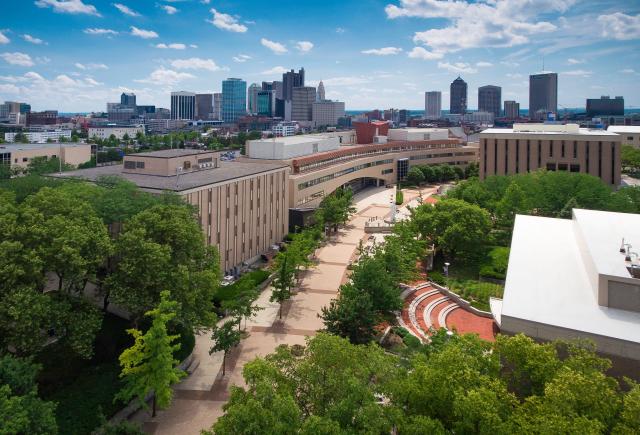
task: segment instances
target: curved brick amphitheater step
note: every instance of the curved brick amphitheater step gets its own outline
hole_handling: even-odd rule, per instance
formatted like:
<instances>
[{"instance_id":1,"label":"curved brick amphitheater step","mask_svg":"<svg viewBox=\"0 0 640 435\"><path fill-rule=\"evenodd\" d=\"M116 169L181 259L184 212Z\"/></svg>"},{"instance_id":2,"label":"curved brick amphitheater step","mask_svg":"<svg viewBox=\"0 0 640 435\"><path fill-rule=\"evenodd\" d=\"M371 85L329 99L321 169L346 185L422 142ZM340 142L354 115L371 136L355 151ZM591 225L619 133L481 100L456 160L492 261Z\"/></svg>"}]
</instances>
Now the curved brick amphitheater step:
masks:
<instances>
[{"instance_id":1,"label":"curved brick amphitheater step","mask_svg":"<svg viewBox=\"0 0 640 435\"><path fill-rule=\"evenodd\" d=\"M422 315L428 331L431 327L436 328L438 327L434 323L433 317L432 315L435 310L436 314L442 306L449 301L449 297L440 294L440 296L430 302L425 308L422 313Z\"/></svg>"},{"instance_id":2,"label":"curved brick amphitheater step","mask_svg":"<svg viewBox=\"0 0 640 435\"><path fill-rule=\"evenodd\" d=\"M447 328L451 330L454 329L460 334L469 333L476 333L483 339L490 341L494 341L497 330L493 320L494 319L478 316L459 307L450 312L446 317L446 322Z\"/></svg>"}]
</instances>

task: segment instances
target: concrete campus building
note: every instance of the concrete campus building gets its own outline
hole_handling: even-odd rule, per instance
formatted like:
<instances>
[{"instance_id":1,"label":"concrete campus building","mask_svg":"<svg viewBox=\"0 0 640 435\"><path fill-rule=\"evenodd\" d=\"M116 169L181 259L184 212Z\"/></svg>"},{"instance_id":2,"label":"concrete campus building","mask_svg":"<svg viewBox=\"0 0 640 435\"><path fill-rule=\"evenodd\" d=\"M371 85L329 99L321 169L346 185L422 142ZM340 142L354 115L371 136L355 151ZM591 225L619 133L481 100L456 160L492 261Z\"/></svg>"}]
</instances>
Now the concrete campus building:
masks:
<instances>
[{"instance_id":1,"label":"concrete campus building","mask_svg":"<svg viewBox=\"0 0 640 435\"><path fill-rule=\"evenodd\" d=\"M222 268L226 274L233 273L235 268L258 257L284 238L288 230L288 205L286 201L289 185L287 181L289 167L283 163L266 161L254 162L222 161L218 152L178 149L126 155L122 165L106 166L67 172L56 176L67 178L77 178L94 181L103 176L119 176L136 184L141 190L156 194L168 191L175 192L197 208L199 222L203 230L207 243L219 249Z\"/></svg>"},{"instance_id":2,"label":"concrete campus building","mask_svg":"<svg viewBox=\"0 0 640 435\"><path fill-rule=\"evenodd\" d=\"M622 144L632 145L633 146L640 149L640 126L609 126L607 130L609 132L615 133L621 136Z\"/></svg>"},{"instance_id":3,"label":"concrete campus building","mask_svg":"<svg viewBox=\"0 0 640 435\"><path fill-rule=\"evenodd\" d=\"M48 144L22 144L0 145L0 164L8 164L12 168L26 168L32 159L38 157L54 158L56 157L61 158L62 163L76 166L91 160L91 145L86 144L66 143L50 143Z\"/></svg>"},{"instance_id":4,"label":"concrete campus building","mask_svg":"<svg viewBox=\"0 0 640 435\"><path fill-rule=\"evenodd\" d=\"M324 197L342 186L349 186L355 191L370 185L376 186L393 184L405 178L410 167L414 165L426 165L445 164L465 166L478 159L478 146L465 145L460 139L448 137L448 129L403 128L386 130L384 135L375 135L380 142L358 145L361 139L358 132L357 139L353 131L287 137L287 138L253 140L247 142L247 155L250 161L267 158L287 164L291 167L288 205L292 210L317 208ZM380 127L375 123L370 124L380 133Z\"/></svg>"},{"instance_id":5,"label":"concrete campus building","mask_svg":"<svg viewBox=\"0 0 640 435\"><path fill-rule=\"evenodd\" d=\"M96 137L103 140L109 139L111 135L114 135L118 140L122 140L125 134L128 135L129 138L134 139L138 133L145 134L145 127L141 125L135 126L108 126L92 127L88 127L88 137L92 138Z\"/></svg>"},{"instance_id":6,"label":"concrete campus building","mask_svg":"<svg viewBox=\"0 0 640 435\"><path fill-rule=\"evenodd\" d=\"M480 179L493 175L509 175L527 172L542 168L549 170L555 170L586 173L600 178L609 186L619 186L621 177L620 149L622 137L609 131L580 128L577 124L514 124L513 128L490 128L480 132Z\"/></svg>"},{"instance_id":7,"label":"concrete campus building","mask_svg":"<svg viewBox=\"0 0 640 435\"><path fill-rule=\"evenodd\" d=\"M72 131L68 129L52 129L54 130L33 131L29 131L21 132L26 136L28 143L47 143L48 140L54 141L58 141L62 137L66 140L71 140L71 135ZM15 142L15 135L21 134L17 132L8 132L4 134L4 138L6 142L11 143Z\"/></svg>"},{"instance_id":8,"label":"concrete campus building","mask_svg":"<svg viewBox=\"0 0 640 435\"><path fill-rule=\"evenodd\" d=\"M544 340L586 338L596 343L598 351L612 358L615 367L629 374L636 373L640 359L640 264L636 254L640 241L640 215L589 210L573 209L573 220L520 215L516 216L503 299L490 299L491 311L502 332L510 334L523 333L535 339Z\"/></svg>"}]
</instances>

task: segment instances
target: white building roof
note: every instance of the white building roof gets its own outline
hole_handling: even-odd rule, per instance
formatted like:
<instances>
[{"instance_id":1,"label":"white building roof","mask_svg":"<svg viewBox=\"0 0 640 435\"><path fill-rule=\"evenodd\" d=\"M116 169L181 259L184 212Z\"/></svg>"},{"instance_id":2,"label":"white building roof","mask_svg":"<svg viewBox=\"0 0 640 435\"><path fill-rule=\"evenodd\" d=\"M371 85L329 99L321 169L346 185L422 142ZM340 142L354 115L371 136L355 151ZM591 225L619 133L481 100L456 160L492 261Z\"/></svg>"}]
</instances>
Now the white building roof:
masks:
<instances>
[{"instance_id":1,"label":"white building roof","mask_svg":"<svg viewBox=\"0 0 640 435\"><path fill-rule=\"evenodd\" d=\"M14 151L48 149L70 148L79 147L87 147L91 144L77 143L41 143L23 144L5 143L0 146L0 153L3 150Z\"/></svg>"},{"instance_id":2,"label":"white building roof","mask_svg":"<svg viewBox=\"0 0 640 435\"><path fill-rule=\"evenodd\" d=\"M597 290L592 287L584 255L590 255L599 273L630 277L624 266L624 257L619 252L622 237L635 239L636 246L640 247L640 215L574 209L574 219L570 220L518 215L515 223L501 312L502 320L506 316L619 339L640 343L640 313L601 306L597 300ZM586 242L582 246L580 240Z\"/></svg>"},{"instance_id":3,"label":"white building roof","mask_svg":"<svg viewBox=\"0 0 640 435\"><path fill-rule=\"evenodd\" d=\"M607 131L615 133L640 133L640 126L619 126L615 125L617 126L609 126L607 130Z\"/></svg>"},{"instance_id":4,"label":"white building roof","mask_svg":"<svg viewBox=\"0 0 640 435\"><path fill-rule=\"evenodd\" d=\"M527 126L527 128L489 128L484 130L479 134L524 134L528 135L532 134L537 135L574 135L597 136L617 136L617 134L612 132L600 129L576 128L568 128L564 129L560 128L550 128L552 125L538 124L520 124L517 126ZM555 127L563 127L560 125L553 125Z\"/></svg>"}]
</instances>

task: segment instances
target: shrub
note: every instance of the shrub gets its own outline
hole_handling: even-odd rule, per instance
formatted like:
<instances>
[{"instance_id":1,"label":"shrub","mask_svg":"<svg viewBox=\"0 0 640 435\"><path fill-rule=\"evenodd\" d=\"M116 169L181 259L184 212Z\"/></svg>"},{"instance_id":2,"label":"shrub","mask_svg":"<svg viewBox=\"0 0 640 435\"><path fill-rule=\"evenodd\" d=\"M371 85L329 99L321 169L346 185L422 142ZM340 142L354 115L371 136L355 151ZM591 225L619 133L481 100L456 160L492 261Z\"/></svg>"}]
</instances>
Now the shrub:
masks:
<instances>
[{"instance_id":1,"label":"shrub","mask_svg":"<svg viewBox=\"0 0 640 435\"><path fill-rule=\"evenodd\" d=\"M445 276L441 273L437 271L431 271L429 272L428 273L428 278L433 282L440 285L445 285L447 284L447 280Z\"/></svg>"},{"instance_id":2,"label":"shrub","mask_svg":"<svg viewBox=\"0 0 640 435\"><path fill-rule=\"evenodd\" d=\"M241 276L237 281L230 285L219 287L214 298L214 302L219 305L224 301L234 299L242 289L247 288L244 286L254 287L264 282L270 275L268 271L259 269L247 273Z\"/></svg>"},{"instance_id":3,"label":"shrub","mask_svg":"<svg viewBox=\"0 0 640 435\"><path fill-rule=\"evenodd\" d=\"M488 254L486 259L481 266L479 274L484 277L505 280L507 269L510 249L505 247L494 247Z\"/></svg>"},{"instance_id":4,"label":"shrub","mask_svg":"<svg viewBox=\"0 0 640 435\"><path fill-rule=\"evenodd\" d=\"M404 201L403 194L404 193L400 190L397 190L396 192L396 196L395 201L396 205L402 205Z\"/></svg>"},{"instance_id":5,"label":"shrub","mask_svg":"<svg viewBox=\"0 0 640 435\"><path fill-rule=\"evenodd\" d=\"M413 349L421 347L422 344L420 340L414 336L410 334L407 334L407 335L403 337L403 341L406 346Z\"/></svg>"},{"instance_id":6,"label":"shrub","mask_svg":"<svg viewBox=\"0 0 640 435\"><path fill-rule=\"evenodd\" d=\"M402 327L397 326L392 328L392 332L399 336L403 338L408 335L410 335L409 331Z\"/></svg>"}]
</instances>

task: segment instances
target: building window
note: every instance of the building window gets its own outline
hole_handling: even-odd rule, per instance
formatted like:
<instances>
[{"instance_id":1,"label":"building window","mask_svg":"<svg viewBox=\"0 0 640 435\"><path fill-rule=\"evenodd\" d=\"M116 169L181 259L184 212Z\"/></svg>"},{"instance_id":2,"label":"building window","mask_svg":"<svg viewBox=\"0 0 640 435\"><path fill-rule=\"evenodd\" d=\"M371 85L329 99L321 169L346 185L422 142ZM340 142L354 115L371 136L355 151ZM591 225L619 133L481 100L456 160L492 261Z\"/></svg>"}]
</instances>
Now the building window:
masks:
<instances>
[{"instance_id":1,"label":"building window","mask_svg":"<svg viewBox=\"0 0 640 435\"><path fill-rule=\"evenodd\" d=\"M553 141L550 141L549 146L549 157L553 157L553 148L554 144Z\"/></svg>"},{"instance_id":2,"label":"building window","mask_svg":"<svg viewBox=\"0 0 640 435\"><path fill-rule=\"evenodd\" d=\"M537 166L539 169L542 165L541 164L541 153L542 155L541 148L541 141L538 141L538 157Z\"/></svg>"},{"instance_id":3,"label":"building window","mask_svg":"<svg viewBox=\"0 0 640 435\"><path fill-rule=\"evenodd\" d=\"M571 164L570 167L570 172L576 172L574 173L580 172L580 165L578 164Z\"/></svg>"},{"instance_id":4,"label":"building window","mask_svg":"<svg viewBox=\"0 0 640 435\"><path fill-rule=\"evenodd\" d=\"M191 162L189 161L184 161L183 164L183 169L186 170L190 169L191 167Z\"/></svg>"},{"instance_id":5,"label":"building window","mask_svg":"<svg viewBox=\"0 0 640 435\"><path fill-rule=\"evenodd\" d=\"M602 142L598 142L598 177L602 177Z\"/></svg>"},{"instance_id":6,"label":"building window","mask_svg":"<svg viewBox=\"0 0 640 435\"><path fill-rule=\"evenodd\" d=\"M144 169L145 167L145 163L142 161L136 161L136 168L139 169Z\"/></svg>"},{"instance_id":7,"label":"building window","mask_svg":"<svg viewBox=\"0 0 640 435\"><path fill-rule=\"evenodd\" d=\"M556 170L556 166L555 163L547 163L546 165L546 169L550 171L554 171Z\"/></svg>"},{"instance_id":8,"label":"building window","mask_svg":"<svg viewBox=\"0 0 640 435\"><path fill-rule=\"evenodd\" d=\"M577 157L577 141L574 141L573 144L573 158L576 159Z\"/></svg>"},{"instance_id":9,"label":"building window","mask_svg":"<svg viewBox=\"0 0 640 435\"><path fill-rule=\"evenodd\" d=\"M557 167L558 170L561 171L567 171L568 167L569 166L565 163L559 163Z\"/></svg>"},{"instance_id":10,"label":"building window","mask_svg":"<svg viewBox=\"0 0 640 435\"><path fill-rule=\"evenodd\" d=\"M561 157L564 158L565 156L565 141L561 141Z\"/></svg>"},{"instance_id":11,"label":"building window","mask_svg":"<svg viewBox=\"0 0 640 435\"><path fill-rule=\"evenodd\" d=\"M519 147L519 140L516 140L516 166L515 170L516 174L519 173L519 154L520 156Z\"/></svg>"},{"instance_id":12,"label":"building window","mask_svg":"<svg viewBox=\"0 0 640 435\"><path fill-rule=\"evenodd\" d=\"M24 157L22 158L22 162L27 162L28 160L28 158Z\"/></svg>"},{"instance_id":13,"label":"building window","mask_svg":"<svg viewBox=\"0 0 640 435\"><path fill-rule=\"evenodd\" d=\"M616 144L612 142L611 147L611 184L615 184L615 180L616 154Z\"/></svg>"},{"instance_id":14,"label":"building window","mask_svg":"<svg viewBox=\"0 0 640 435\"><path fill-rule=\"evenodd\" d=\"M136 167L136 162L134 161L125 161L124 164L124 168L127 169L135 169Z\"/></svg>"},{"instance_id":15,"label":"building window","mask_svg":"<svg viewBox=\"0 0 640 435\"><path fill-rule=\"evenodd\" d=\"M510 142L507 140L505 143L505 149L504 168L504 173L505 175L508 174L508 162L509 146Z\"/></svg>"},{"instance_id":16,"label":"building window","mask_svg":"<svg viewBox=\"0 0 640 435\"><path fill-rule=\"evenodd\" d=\"M494 140L494 174L497 174L498 165L497 162L497 153L498 149L497 140Z\"/></svg>"},{"instance_id":17,"label":"building window","mask_svg":"<svg viewBox=\"0 0 640 435\"><path fill-rule=\"evenodd\" d=\"M487 167L487 141L485 138L483 141L483 153L484 151L483 160L483 167L485 174L487 170L486 165Z\"/></svg>"},{"instance_id":18,"label":"building window","mask_svg":"<svg viewBox=\"0 0 640 435\"><path fill-rule=\"evenodd\" d=\"M531 141L527 140L527 149L526 156L527 154L526 160L527 158L526 169L528 173L530 170L530 142Z\"/></svg>"}]
</instances>

